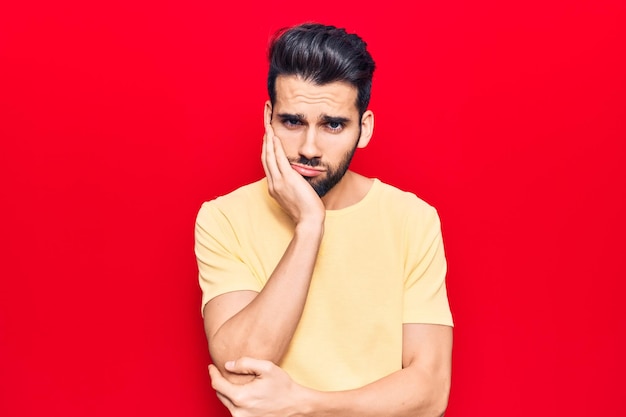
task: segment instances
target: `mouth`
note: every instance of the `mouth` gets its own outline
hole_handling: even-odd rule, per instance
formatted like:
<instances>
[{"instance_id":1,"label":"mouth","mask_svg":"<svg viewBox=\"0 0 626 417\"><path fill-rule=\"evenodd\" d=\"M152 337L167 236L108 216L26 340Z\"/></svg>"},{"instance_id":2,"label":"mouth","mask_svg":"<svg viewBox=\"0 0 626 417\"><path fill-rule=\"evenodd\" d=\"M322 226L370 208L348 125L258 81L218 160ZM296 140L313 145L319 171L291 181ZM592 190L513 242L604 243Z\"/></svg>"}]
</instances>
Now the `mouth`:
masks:
<instances>
[{"instance_id":1,"label":"mouth","mask_svg":"<svg viewBox=\"0 0 626 417\"><path fill-rule=\"evenodd\" d=\"M324 173L326 171L325 170L297 164L291 164L291 165L294 170L300 174L305 177L315 177Z\"/></svg>"}]
</instances>

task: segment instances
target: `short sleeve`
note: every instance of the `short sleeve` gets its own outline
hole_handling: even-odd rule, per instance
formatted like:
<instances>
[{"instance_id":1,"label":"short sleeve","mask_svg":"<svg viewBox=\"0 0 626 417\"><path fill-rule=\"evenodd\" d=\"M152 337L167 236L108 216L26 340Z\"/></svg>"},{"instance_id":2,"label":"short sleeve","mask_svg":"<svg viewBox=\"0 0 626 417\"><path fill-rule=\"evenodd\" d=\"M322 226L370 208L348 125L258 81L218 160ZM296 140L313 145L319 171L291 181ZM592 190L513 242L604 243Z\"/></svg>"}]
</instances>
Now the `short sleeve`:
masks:
<instances>
[{"instance_id":1,"label":"short sleeve","mask_svg":"<svg viewBox=\"0 0 626 417\"><path fill-rule=\"evenodd\" d=\"M447 295L446 280L447 265L444 250L439 216L433 207L426 205L409 214L406 231L407 262L405 266L406 275L404 290L404 300L403 323L411 323L439 324L452 326L453 322Z\"/></svg>"},{"instance_id":2,"label":"short sleeve","mask_svg":"<svg viewBox=\"0 0 626 417\"><path fill-rule=\"evenodd\" d=\"M226 217L213 202L206 202L201 207L196 218L195 229L195 252L199 274L199 284L202 291L202 299L201 312L208 301L217 296L228 292L244 290L261 291L262 285L243 261L237 237Z\"/></svg>"}]
</instances>

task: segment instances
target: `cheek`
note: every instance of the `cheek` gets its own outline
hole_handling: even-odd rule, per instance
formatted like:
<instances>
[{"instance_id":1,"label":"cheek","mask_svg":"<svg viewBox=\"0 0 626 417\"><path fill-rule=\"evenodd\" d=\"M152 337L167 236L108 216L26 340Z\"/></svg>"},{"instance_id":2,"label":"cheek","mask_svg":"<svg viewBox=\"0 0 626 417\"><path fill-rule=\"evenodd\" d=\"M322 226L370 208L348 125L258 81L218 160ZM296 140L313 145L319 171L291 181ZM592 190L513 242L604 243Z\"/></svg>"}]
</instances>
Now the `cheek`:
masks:
<instances>
[{"instance_id":1,"label":"cheek","mask_svg":"<svg viewBox=\"0 0 626 417\"><path fill-rule=\"evenodd\" d=\"M277 137L283 141L294 141L300 138L300 137L304 137L305 130L303 128L295 129L287 129L284 125L277 123L272 125L274 132Z\"/></svg>"},{"instance_id":2,"label":"cheek","mask_svg":"<svg viewBox=\"0 0 626 417\"><path fill-rule=\"evenodd\" d=\"M338 135L327 133L320 135L319 140L320 146L324 148L325 154L335 159L344 155L355 147L358 142L358 132L350 131L345 131Z\"/></svg>"},{"instance_id":3,"label":"cheek","mask_svg":"<svg viewBox=\"0 0 626 417\"><path fill-rule=\"evenodd\" d=\"M303 134L298 132L291 131L287 129L278 127L274 129L274 133L280 140L286 155L289 157L294 157L298 155L298 150Z\"/></svg>"}]
</instances>

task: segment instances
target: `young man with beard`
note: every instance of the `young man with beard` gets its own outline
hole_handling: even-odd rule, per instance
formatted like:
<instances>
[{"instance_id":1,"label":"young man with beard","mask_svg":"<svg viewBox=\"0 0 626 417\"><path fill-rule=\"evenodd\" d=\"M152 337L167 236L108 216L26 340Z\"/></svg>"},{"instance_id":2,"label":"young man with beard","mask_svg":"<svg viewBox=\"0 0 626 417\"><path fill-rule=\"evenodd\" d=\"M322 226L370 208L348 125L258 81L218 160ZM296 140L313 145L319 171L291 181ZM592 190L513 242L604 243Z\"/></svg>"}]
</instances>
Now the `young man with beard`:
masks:
<instances>
[{"instance_id":1,"label":"young man with beard","mask_svg":"<svg viewBox=\"0 0 626 417\"><path fill-rule=\"evenodd\" d=\"M202 205L196 221L196 251L203 294L203 316L213 364L208 368L218 397L234 416L441 416L446 409L450 385L452 324L445 286L446 265L437 211L414 195L347 169L355 149L366 147L374 130L374 114L367 109L375 64L360 37L331 26L304 24L279 32L270 45L269 98L264 107L265 132L261 157L266 178Z\"/></svg>"}]
</instances>

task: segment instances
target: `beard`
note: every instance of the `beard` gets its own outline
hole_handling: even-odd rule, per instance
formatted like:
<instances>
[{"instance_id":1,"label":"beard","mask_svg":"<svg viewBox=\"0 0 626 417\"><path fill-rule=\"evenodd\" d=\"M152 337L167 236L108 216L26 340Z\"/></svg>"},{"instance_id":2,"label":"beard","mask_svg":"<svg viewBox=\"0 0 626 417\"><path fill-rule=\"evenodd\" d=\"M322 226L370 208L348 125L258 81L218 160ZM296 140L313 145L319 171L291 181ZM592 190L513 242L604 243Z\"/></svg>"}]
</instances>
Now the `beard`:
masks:
<instances>
[{"instance_id":1,"label":"beard","mask_svg":"<svg viewBox=\"0 0 626 417\"><path fill-rule=\"evenodd\" d=\"M290 162L313 167L322 166L326 169L325 175L316 177L304 177L318 195L320 198L327 194L336 184L338 184L348 170L350 163L357 148L356 143L354 148L346 153L340 162L335 166L331 166L325 163L319 158L310 159L303 157L290 159Z\"/></svg>"}]
</instances>

